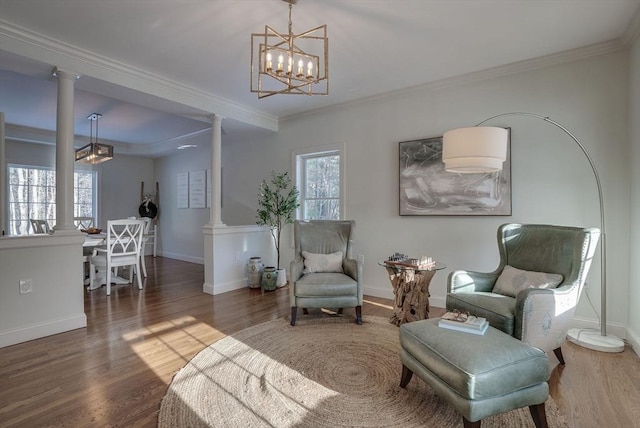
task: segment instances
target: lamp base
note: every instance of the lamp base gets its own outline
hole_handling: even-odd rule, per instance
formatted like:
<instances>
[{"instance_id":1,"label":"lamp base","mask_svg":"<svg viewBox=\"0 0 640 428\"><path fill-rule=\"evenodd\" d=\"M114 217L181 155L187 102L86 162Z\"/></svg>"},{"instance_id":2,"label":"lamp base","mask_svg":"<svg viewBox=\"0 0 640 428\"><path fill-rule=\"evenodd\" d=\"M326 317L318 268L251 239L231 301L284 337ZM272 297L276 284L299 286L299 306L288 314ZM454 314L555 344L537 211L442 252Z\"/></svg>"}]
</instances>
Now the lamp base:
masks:
<instances>
[{"instance_id":1,"label":"lamp base","mask_svg":"<svg viewBox=\"0 0 640 428\"><path fill-rule=\"evenodd\" d=\"M598 330L574 328L568 330L567 337L569 341L583 347L597 351L613 353L622 352L624 349L624 342L618 337L611 335L602 336Z\"/></svg>"}]
</instances>

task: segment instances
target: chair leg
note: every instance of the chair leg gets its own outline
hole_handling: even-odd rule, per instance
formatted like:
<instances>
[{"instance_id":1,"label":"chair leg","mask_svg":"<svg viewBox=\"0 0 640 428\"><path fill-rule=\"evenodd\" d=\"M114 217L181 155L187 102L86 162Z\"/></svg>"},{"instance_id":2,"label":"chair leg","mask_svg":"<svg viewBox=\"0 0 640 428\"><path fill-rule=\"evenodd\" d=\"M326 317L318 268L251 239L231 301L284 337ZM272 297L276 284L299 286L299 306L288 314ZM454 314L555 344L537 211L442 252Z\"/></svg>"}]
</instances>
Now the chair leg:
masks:
<instances>
[{"instance_id":1,"label":"chair leg","mask_svg":"<svg viewBox=\"0 0 640 428\"><path fill-rule=\"evenodd\" d=\"M547 428L548 426L545 408L545 404L541 402L541 404L529 406L529 409L536 428Z\"/></svg>"},{"instance_id":2,"label":"chair leg","mask_svg":"<svg viewBox=\"0 0 640 428\"><path fill-rule=\"evenodd\" d=\"M467 419L463 417L463 427L466 428L480 428L481 426L481 420L473 422L468 421Z\"/></svg>"},{"instance_id":3,"label":"chair leg","mask_svg":"<svg viewBox=\"0 0 640 428\"><path fill-rule=\"evenodd\" d=\"M412 378L413 372L409 369L403 364L402 371L401 379L400 383L400 387L405 388L408 384Z\"/></svg>"},{"instance_id":4,"label":"chair leg","mask_svg":"<svg viewBox=\"0 0 640 428\"><path fill-rule=\"evenodd\" d=\"M362 325L362 321L361 306L356 306L356 322L358 325Z\"/></svg>"},{"instance_id":5,"label":"chair leg","mask_svg":"<svg viewBox=\"0 0 640 428\"><path fill-rule=\"evenodd\" d=\"M565 365L565 363L562 352L561 347L559 347L553 350L553 351L556 357L559 361L561 365Z\"/></svg>"},{"instance_id":6,"label":"chair leg","mask_svg":"<svg viewBox=\"0 0 640 428\"><path fill-rule=\"evenodd\" d=\"M89 268L89 290L93 290L94 289L95 273L96 269L94 265L90 263Z\"/></svg>"},{"instance_id":7,"label":"chair leg","mask_svg":"<svg viewBox=\"0 0 640 428\"><path fill-rule=\"evenodd\" d=\"M135 265L135 271L138 287L141 291L142 287L142 282L140 272L140 268L139 263Z\"/></svg>"},{"instance_id":8,"label":"chair leg","mask_svg":"<svg viewBox=\"0 0 640 428\"><path fill-rule=\"evenodd\" d=\"M308 315L309 313L307 308L303 308L303 313L304 315Z\"/></svg>"},{"instance_id":9,"label":"chair leg","mask_svg":"<svg viewBox=\"0 0 640 428\"><path fill-rule=\"evenodd\" d=\"M290 322L291 326L295 326L297 313L297 307L291 307L291 320Z\"/></svg>"},{"instance_id":10,"label":"chair leg","mask_svg":"<svg viewBox=\"0 0 640 428\"><path fill-rule=\"evenodd\" d=\"M143 276L146 278L148 276L147 273L145 257L144 253L142 253L140 258L142 269Z\"/></svg>"},{"instance_id":11,"label":"chair leg","mask_svg":"<svg viewBox=\"0 0 640 428\"><path fill-rule=\"evenodd\" d=\"M106 294L108 297L111 293L111 281L112 271L111 267L107 265L106 272Z\"/></svg>"}]
</instances>

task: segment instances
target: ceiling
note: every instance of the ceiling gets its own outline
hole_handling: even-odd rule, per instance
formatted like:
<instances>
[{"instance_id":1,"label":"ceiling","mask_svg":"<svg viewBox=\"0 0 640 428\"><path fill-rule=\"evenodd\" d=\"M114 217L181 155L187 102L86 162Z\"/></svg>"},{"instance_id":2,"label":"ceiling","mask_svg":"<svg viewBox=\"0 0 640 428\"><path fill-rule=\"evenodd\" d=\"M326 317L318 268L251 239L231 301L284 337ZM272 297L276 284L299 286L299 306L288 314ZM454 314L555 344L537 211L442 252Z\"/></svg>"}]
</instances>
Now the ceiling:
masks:
<instances>
[{"instance_id":1,"label":"ceiling","mask_svg":"<svg viewBox=\"0 0 640 428\"><path fill-rule=\"evenodd\" d=\"M90 134L89 113L101 113L100 140L113 142L117 151L161 155L193 137L209 132L211 114L223 115L223 141L238 141L264 133L274 132L280 119L376 95L613 40L628 41L638 33L640 0L299 0L293 8L293 31L298 33L326 23L328 27L330 95L321 96L278 95L260 100L249 90L250 64L250 34L263 31L266 24L282 32L287 32L288 4L279 0L0 0L0 111L4 111L8 135L27 141L50 141L55 122L57 82L50 73L55 65L81 74L75 86L75 132L78 137Z\"/></svg>"}]
</instances>

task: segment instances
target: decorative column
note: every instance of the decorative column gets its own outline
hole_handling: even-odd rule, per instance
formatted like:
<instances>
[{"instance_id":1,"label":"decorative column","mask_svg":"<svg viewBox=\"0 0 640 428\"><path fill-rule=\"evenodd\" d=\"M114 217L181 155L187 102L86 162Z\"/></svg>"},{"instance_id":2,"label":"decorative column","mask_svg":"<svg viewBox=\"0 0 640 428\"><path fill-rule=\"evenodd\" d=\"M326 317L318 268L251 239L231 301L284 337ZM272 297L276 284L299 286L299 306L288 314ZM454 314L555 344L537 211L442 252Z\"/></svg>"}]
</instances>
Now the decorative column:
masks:
<instances>
[{"instance_id":1,"label":"decorative column","mask_svg":"<svg viewBox=\"0 0 640 428\"><path fill-rule=\"evenodd\" d=\"M80 75L55 67L53 74L58 80L57 107L56 142L56 224L54 228L54 233L69 231L77 232L73 222L74 214L74 163L75 159L74 150L74 84Z\"/></svg>"},{"instance_id":2,"label":"decorative column","mask_svg":"<svg viewBox=\"0 0 640 428\"><path fill-rule=\"evenodd\" d=\"M5 236L8 232L7 227L8 201L6 187L7 183L6 181L7 173L5 149L5 123L4 112L0 112L0 231L1 235Z\"/></svg>"},{"instance_id":3,"label":"decorative column","mask_svg":"<svg viewBox=\"0 0 640 428\"><path fill-rule=\"evenodd\" d=\"M214 282L215 230L221 231L227 226L222 222L221 215L222 204L221 197L222 162L221 159L221 127L222 117L218 115L211 115L212 125L211 166L211 183L212 187L211 191L212 201L210 211L210 222L203 227L204 249L204 277L203 292L210 294L214 294Z\"/></svg>"},{"instance_id":4,"label":"decorative column","mask_svg":"<svg viewBox=\"0 0 640 428\"><path fill-rule=\"evenodd\" d=\"M210 222L214 227L225 227L226 225L222 222L221 215L222 204L221 195L222 189L221 185L222 181L221 143L221 129L222 117L217 115L212 115L212 144L211 157L212 196L213 200L211 205Z\"/></svg>"}]
</instances>

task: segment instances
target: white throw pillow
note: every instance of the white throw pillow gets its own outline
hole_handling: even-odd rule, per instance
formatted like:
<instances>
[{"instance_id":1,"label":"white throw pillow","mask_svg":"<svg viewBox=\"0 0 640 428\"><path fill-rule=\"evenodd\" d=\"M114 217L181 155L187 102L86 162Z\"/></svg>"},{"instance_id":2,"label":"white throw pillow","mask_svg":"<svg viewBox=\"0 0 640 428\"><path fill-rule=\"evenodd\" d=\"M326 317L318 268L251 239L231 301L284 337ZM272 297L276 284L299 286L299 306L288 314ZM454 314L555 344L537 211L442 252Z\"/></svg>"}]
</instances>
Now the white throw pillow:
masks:
<instances>
[{"instance_id":1,"label":"white throw pillow","mask_svg":"<svg viewBox=\"0 0 640 428\"><path fill-rule=\"evenodd\" d=\"M309 273L332 272L342 273L343 271L342 265L343 255L341 251L329 254L316 254L302 251L302 255L304 258L304 264L305 268L303 272L305 274Z\"/></svg>"},{"instance_id":2,"label":"white throw pillow","mask_svg":"<svg viewBox=\"0 0 640 428\"><path fill-rule=\"evenodd\" d=\"M492 291L495 293L512 297L516 297L520 291L530 288L537 288L552 289L557 287L563 280L563 276L559 274L521 270L508 265L506 265L497 280Z\"/></svg>"}]
</instances>

